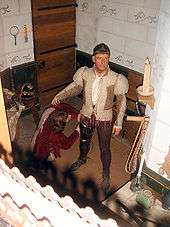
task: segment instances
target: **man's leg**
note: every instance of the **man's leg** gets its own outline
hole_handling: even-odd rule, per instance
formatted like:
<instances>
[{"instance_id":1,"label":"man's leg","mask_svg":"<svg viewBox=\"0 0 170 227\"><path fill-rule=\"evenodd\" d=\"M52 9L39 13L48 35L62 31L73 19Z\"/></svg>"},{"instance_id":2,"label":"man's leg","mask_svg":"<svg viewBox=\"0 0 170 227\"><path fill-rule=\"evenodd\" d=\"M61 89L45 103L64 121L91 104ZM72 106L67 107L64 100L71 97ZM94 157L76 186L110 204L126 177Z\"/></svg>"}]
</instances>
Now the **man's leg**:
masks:
<instances>
[{"instance_id":1,"label":"man's leg","mask_svg":"<svg viewBox=\"0 0 170 227\"><path fill-rule=\"evenodd\" d=\"M110 143L112 131L113 124L111 122L107 121L108 122L102 121L100 121L98 126L97 129L98 137L99 141L99 145L101 154L101 159L103 170L103 185L102 185L105 192L107 193L109 189L110 185L110 168L111 158Z\"/></svg>"},{"instance_id":2,"label":"man's leg","mask_svg":"<svg viewBox=\"0 0 170 227\"><path fill-rule=\"evenodd\" d=\"M90 144L92 136L94 129L92 127L88 126L84 123L82 123L84 122L80 123L80 144L79 146L80 150L80 154L78 160L71 165L70 170L73 171L77 170L82 164L86 163L87 157L87 155L90 149Z\"/></svg>"}]
</instances>

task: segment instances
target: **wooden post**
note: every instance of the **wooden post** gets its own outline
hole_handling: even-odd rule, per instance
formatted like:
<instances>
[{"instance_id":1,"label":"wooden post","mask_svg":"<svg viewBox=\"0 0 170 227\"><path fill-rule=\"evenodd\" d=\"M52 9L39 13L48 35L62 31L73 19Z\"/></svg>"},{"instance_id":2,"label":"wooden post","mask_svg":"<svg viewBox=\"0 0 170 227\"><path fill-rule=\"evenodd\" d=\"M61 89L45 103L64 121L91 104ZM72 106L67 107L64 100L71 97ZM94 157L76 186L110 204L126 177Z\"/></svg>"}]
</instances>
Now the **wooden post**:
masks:
<instances>
[{"instance_id":1,"label":"wooden post","mask_svg":"<svg viewBox=\"0 0 170 227\"><path fill-rule=\"evenodd\" d=\"M11 155L12 153L12 149L10 137L8 126L8 124L7 120L5 107L4 102L3 92L2 87L1 78L0 80L0 117L0 150L1 158L7 163L5 164L11 165L9 166L13 165L13 160Z\"/></svg>"}]
</instances>

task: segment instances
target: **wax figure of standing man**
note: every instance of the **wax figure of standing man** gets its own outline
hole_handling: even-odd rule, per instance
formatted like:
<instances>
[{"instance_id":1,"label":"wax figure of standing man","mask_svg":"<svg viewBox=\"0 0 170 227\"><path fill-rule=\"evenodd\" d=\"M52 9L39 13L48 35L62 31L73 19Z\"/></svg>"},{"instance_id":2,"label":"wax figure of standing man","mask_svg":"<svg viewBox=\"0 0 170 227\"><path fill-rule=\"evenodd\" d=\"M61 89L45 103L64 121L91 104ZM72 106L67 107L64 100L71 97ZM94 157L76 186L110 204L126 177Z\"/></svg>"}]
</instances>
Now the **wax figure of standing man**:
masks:
<instances>
[{"instance_id":1,"label":"wax figure of standing man","mask_svg":"<svg viewBox=\"0 0 170 227\"><path fill-rule=\"evenodd\" d=\"M74 171L78 169L82 164L86 163L87 159L87 155L90 149L90 144L93 133L96 127L97 130L100 150L100 154L103 170L103 187L104 191L108 191L110 185L109 183L111 156L110 146L111 134L117 135L121 132L123 118L126 108L126 94L128 90L128 82L126 78L122 75L116 73L109 68L110 49L106 44L102 43L96 46L93 50L93 54L92 59L95 65L91 68L85 67L81 67L75 74L73 78L73 82L55 96L52 102L54 104L56 104L71 96L73 96L83 91L83 105L81 110L80 125L80 153L79 157L77 161L71 165L70 170ZM115 95L118 104L117 109L117 118L115 122L113 122L113 108L114 102L113 102Z\"/></svg>"}]
</instances>

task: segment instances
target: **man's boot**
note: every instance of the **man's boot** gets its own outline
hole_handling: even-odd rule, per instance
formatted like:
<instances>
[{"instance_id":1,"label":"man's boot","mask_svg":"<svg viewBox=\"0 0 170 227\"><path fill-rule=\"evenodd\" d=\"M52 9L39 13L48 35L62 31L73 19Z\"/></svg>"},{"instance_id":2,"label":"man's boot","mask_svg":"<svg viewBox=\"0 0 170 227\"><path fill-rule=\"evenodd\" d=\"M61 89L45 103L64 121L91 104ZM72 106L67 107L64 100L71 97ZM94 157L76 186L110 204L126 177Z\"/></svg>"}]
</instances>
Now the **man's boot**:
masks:
<instances>
[{"instance_id":1,"label":"man's boot","mask_svg":"<svg viewBox=\"0 0 170 227\"><path fill-rule=\"evenodd\" d=\"M92 129L87 127L87 126L81 123L80 126L80 148L79 146L80 151L80 155L77 161L72 164L69 169L71 171L75 171L82 165L86 163L87 159L87 155L90 149L90 143L92 135Z\"/></svg>"},{"instance_id":2,"label":"man's boot","mask_svg":"<svg viewBox=\"0 0 170 227\"><path fill-rule=\"evenodd\" d=\"M80 155L77 161L72 164L69 169L71 171L75 171L82 165L86 163L87 159L87 154L89 150L89 143L85 140L80 140Z\"/></svg>"},{"instance_id":3,"label":"man's boot","mask_svg":"<svg viewBox=\"0 0 170 227\"><path fill-rule=\"evenodd\" d=\"M71 171L75 171L82 165L86 163L87 158L86 157L84 158L80 158L70 166L69 170Z\"/></svg>"}]
</instances>

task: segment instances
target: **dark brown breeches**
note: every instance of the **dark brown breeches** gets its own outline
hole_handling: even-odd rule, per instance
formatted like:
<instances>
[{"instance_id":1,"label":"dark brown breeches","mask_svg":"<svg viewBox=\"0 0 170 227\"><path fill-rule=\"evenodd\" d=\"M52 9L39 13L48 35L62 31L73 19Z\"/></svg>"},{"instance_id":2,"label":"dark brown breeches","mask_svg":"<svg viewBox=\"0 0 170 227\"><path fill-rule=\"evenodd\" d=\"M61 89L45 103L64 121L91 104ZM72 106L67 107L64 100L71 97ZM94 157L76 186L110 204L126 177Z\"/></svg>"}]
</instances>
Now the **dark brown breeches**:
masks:
<instances>
[{"instance_id":1,"label":"dark brown breeches","mask_svg":"<svg viewBox=\"0 0 170 227\"><path fill-rule=\"evenodd\" d=\"M103 168L103 175L105 176L109 176L109 172L111 160L111 158L110 143L112 131L113 123L110 121L96 121L94 116L90 117L92 118L82 117L80 125L80 159L85 159L90 149L90 145L92 136L95 128L97 129L98 138L99 142L100 152L100 156Z\"/></svg>"}]
</instances>

